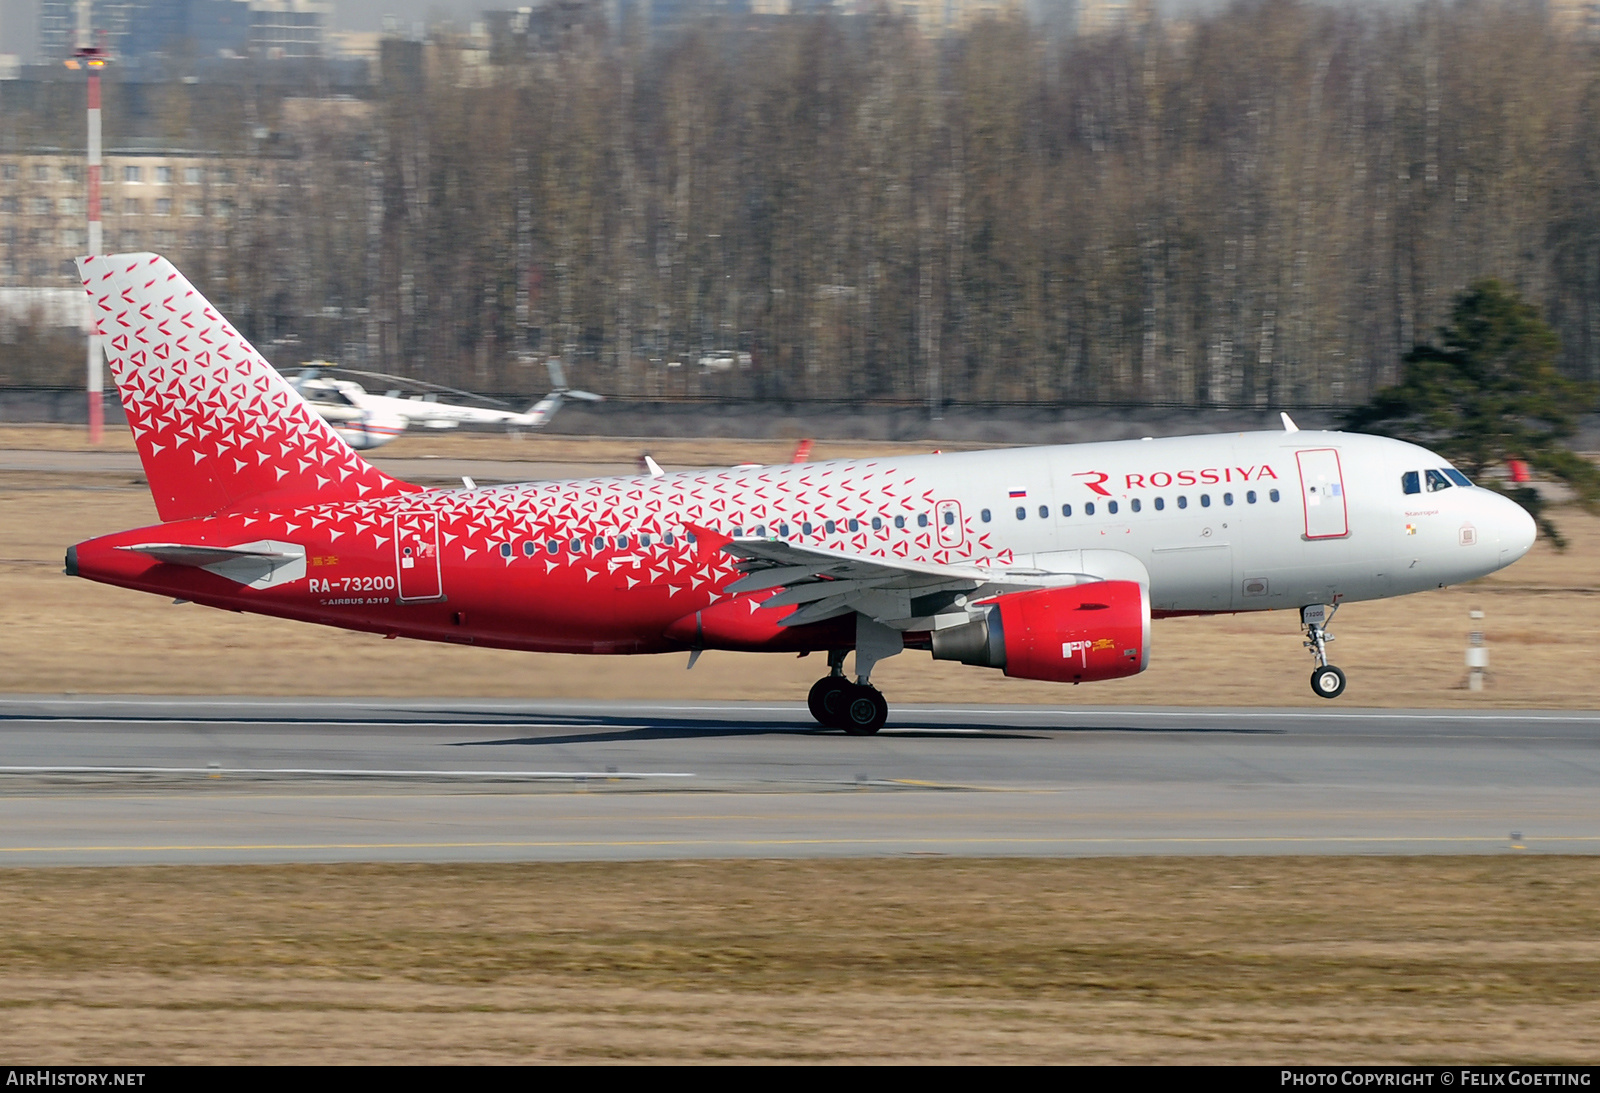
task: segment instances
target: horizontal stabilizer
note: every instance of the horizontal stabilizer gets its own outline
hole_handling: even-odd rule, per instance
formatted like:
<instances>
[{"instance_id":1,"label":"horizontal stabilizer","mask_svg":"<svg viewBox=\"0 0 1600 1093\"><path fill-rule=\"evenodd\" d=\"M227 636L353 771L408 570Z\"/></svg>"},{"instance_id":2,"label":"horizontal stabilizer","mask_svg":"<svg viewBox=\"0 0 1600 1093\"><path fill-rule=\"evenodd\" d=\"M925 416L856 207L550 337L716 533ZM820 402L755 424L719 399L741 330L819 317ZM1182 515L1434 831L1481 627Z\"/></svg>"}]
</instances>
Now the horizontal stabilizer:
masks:
<instances>
[{"instance_id":1,"label":"horizontal stabilizer","mask_svg":"<svg viewBox=\"0 0 1600 1093\"><path fill-rule=\"evenodd\" d=\"M162 563L199 568L240 584L264 588L299 579L305 575L305 550L296 544L266 540L229 547L166 543L151 543L122 546L117 549L146 555Z\"/></svg>"},{"instance_id":2,"label":"horizontal stabilizer","mask_svg":"<svg viewBox=\"0 0 1600 1093\"><path fill-rule=\"evenodd\" d=\"M152 543L122 546L117 549L144 554L164 563L200 567L241 558L283 559L290 557L303 557L303 553L297 550L291 555L284 552L236 547L216 547L179 544Z\"/></svg>"}]
</instances>

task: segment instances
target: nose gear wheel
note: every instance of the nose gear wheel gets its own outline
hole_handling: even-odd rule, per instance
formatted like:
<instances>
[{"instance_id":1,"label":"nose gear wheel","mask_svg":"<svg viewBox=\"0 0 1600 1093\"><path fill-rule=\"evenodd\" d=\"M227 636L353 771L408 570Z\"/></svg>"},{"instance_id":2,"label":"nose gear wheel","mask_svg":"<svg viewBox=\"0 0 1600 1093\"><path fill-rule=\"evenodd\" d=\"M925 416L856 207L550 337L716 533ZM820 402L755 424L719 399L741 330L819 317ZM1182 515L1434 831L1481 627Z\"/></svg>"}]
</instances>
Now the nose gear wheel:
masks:
<instances>
[{"instance_id":1,"label":"nose gear wheel","mask_svg":"<svg viewBox=\"0 0 1600 1093\"><path fill-rule=\"evenodd\" d=\"M1325 665L1314 669L1311 678L1312 691L1320 697L1327 699L1337 698L1345 690L1346 678L1341 669L1330 665Z\"/></svg>"},{"instance_id":2,"label":"nose gear wheel","mask_svg":"<svg viewBox=\"0 0 1600 1093\"><path fill-rule=\"evenodd\" d=\"M1303 643L1317 662L1317 667L1311 675L1311 687L1314 694L1325 699L1338 698L1346 688L1346 677L1342 670L1328 663L1327 644L1335 639L1326 629L1337 609L1337 604L1328 607L1318 604L1301 608L1302 626L1306 639Z\"/></svg>"}]
</instances>

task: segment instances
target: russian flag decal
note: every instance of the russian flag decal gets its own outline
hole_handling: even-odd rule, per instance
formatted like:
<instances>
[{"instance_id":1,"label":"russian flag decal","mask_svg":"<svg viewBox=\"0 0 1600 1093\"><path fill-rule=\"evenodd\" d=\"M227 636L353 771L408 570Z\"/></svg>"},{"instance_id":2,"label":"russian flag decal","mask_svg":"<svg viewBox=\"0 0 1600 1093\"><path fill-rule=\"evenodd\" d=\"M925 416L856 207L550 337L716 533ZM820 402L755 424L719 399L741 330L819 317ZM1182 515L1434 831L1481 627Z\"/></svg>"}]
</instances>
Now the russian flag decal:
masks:
<instances>
[{"instance_id":1,"label":"russian flag decal","mask_svg":"<svg viewBox=\"0 0 1600 1093\"><path fill-rule=\"evenodd\" d=\"M1026 498L1026 490L1011 490L1008 497L1015 498Z\"/></svg>"}]
</instances>

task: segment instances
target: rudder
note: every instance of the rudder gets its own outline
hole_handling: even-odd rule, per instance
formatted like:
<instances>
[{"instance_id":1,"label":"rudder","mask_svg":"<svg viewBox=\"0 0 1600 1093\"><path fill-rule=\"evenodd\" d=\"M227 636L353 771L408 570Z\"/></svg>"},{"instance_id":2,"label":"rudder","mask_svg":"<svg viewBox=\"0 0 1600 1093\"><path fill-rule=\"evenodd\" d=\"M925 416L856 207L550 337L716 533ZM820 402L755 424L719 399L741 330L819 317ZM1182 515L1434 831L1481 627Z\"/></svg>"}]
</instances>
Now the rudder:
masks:
<instances>
[{"instance_id":1,"label":"rudder","mask_svg":"<svg viewBox=\"0 0 1600 1093\"><path fill-rule=\"evenodd\" d=\"M377 497L419 489L381 472L359 457L277 372L164 257L150 253L81 257L76 262L93 305L106 354L161 520L172 521L278 502L307 504Z\"/></svg>"}]
</instances>

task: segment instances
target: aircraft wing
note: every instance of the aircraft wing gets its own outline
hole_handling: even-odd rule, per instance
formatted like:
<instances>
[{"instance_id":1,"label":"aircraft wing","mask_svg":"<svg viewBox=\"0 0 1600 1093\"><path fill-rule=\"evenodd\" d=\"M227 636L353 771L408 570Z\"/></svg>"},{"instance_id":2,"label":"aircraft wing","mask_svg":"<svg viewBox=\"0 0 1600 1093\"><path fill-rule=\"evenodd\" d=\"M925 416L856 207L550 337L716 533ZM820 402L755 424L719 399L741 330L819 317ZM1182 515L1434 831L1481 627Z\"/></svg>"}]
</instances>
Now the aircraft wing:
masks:
<instances>
[{"instance_id":1,"label":"aircraft wing","mask_svg":"<svg viewBox=\"0 0 1600 1093\"><path fill-rule=\"evenodd\" d=\"M740 559L739 568L744 575L728 585L727 593L736 594L781 589L762 603L762 608L796 607L778 625L795 627L857 612L897 630L935 630L969 621L966 604L1008 592L1085 583L1108 578L1088 572L1054 572L1046 569L943 564L859 555L766 538L727 541L722 550Z\"/></svg>"}]
</instances>

